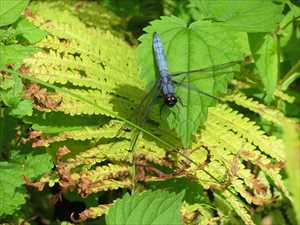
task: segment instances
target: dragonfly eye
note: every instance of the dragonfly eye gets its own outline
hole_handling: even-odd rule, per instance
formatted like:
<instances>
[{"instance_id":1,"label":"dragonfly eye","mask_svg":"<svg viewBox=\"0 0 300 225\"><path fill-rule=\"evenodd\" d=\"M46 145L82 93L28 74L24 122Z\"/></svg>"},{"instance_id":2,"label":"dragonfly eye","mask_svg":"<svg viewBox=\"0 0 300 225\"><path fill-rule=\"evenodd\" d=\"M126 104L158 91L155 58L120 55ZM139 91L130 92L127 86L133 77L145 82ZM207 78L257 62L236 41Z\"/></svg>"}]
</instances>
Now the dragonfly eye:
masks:
<instances>
[{"instance_id":1,"label":"dragonfly eye","mask_svg":"<svg viewBox=\"0 0 300 225\"><path fill-rule=\"evenodd\" d=\"M165 102L168 107L173 107L177 102L177 98L173 95L169 95L171 96L167 96L165 99Z\"/></svg>"}]
</instances>

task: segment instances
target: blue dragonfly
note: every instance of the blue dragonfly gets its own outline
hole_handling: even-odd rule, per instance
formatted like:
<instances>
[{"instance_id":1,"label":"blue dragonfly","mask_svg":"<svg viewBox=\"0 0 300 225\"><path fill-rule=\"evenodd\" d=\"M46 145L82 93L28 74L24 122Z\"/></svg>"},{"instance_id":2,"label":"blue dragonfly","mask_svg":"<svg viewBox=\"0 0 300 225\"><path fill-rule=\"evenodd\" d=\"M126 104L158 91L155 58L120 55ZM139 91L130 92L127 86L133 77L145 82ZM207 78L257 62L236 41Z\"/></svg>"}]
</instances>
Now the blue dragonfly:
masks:
<instances>
[{"instance_id":1,"label":"blue dragonfly","mask_svg":"<svg viewBox=\"0 0 300 225\"><path fill-rule=\"evenodd\" d=\"M233 61L226 63L204 68L199 69L195 69L187 71L177 72L170 72L168 68L167 59L165 55L164 48L163 44L157 32L154 32L153 37L153 41L152 45L156 67L158 75L158 79L155 80L150 89L144 96L137 107L135 109L133 115L136 121L134 121L140 125L138 126L143 126L150 111L152 107L156 102L158 97L163 97L163 103L161 108L161 112L164 106L171 108L175 107L177 103L182 104L180 98L176 94L176 88L180 86L194 91L200 95L203 95L218 101L222 101L221 99L204 91L200 90L191 83L185 81L185 76L192 76L192 74L197 75L193 79L189 79L189 81L195 80L208 77L206 75L210 76L214 76L225 75L227 72L232 74L232 70L225 70L241 63L241 61ZM140 130L135 130L131 139L129 151L133 153L138 139L140 134ZM132 153L133 170L132 179L133 177L132 186L133 184L132 190L134 190L136 182L135 165L135 157ZM191 161L189 158L179 151L173 150L185 158ZM218 181L215 177L207 172L211 177ZM179 83L176 78L180 78L181 76L182 78Z\"/></svg>"},{"instance_id":2,"label":"blue dragonfly","mask_svg":"<svg viewBox=\"0 0 300 225\"><path fill-rule=\"evenodd\" d=\"M191 76L194 74L192 81L204 78L207 78L207 76L215 76L224 75L227 73L232 73L232 70L225 70L241 63L241 61L233 61L226 63L208 67L199 69L195 69L187 71L175 72L169 72L167 61L164 50L163 44L157 32L154 32L153 37L153 44L152 44L154 56L158 74L159 74L158 78L148 93L144 97L141 101L136 110L134 114L139 116L139 120L143 123L148 115L150 110L156 101L158 97L163 97L163 103L160 114L165 106L170 108L174 107L178 102L182 104L181 100L176 94L176 87L183 87L194 91L200 95L206 96L213 99L218 101L222 101L221 99L204 91L200 90L196 87L190 82L184 81L186 76ZM180 77L184 78L180 81L176 80ZM147 101L147 100L151 95L151 99ZM137 109L140 113L136 114Z\"/></svg>"}]
</instances>

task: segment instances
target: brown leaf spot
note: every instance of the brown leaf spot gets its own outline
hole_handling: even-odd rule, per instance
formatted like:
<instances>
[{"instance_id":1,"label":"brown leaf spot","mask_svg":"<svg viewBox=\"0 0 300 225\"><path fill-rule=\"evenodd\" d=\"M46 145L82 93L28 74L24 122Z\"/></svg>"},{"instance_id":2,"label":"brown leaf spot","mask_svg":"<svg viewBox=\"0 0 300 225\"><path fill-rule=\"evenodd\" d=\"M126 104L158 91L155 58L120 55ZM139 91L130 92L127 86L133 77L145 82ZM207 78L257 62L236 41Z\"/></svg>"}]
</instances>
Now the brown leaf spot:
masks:
<instances>
[{"instance_id":1,"label":"brown leaf spot","mask_svg":"<svg viewBox=\"0 0 300 225\"><path fill-rule=\"evenodd\" d=\"M56 160L57 162L65 155L71 152L69 148L65 146L61 147L57 150L56 155Z\"/></svg>"},{"instance_id":2,"label":"brown leaf spot","mask_svg":"<svg viewBox=\"0 0 300 225\"><path fill-rule=\"evenodd\" d=\"M251 183L252 183L254 188L258 194L263 194L267 192L267 186L266 186L262 183L261 182L258 178L253 176L251 179Z\"/></svg>"},{"instance_id":3,"label":"brown leaf spot","mask_svg":"<svg viewBox=\"0 0 300 225\"><path fill-rule=\"evenodd\" d=\"M45 183L43 182L31 182L29 178L27 176L23 176L23 179L25 183L27 186L32 187L38 189L38 191L42 191L44 189Z\"/></svg>"}]
</instances>

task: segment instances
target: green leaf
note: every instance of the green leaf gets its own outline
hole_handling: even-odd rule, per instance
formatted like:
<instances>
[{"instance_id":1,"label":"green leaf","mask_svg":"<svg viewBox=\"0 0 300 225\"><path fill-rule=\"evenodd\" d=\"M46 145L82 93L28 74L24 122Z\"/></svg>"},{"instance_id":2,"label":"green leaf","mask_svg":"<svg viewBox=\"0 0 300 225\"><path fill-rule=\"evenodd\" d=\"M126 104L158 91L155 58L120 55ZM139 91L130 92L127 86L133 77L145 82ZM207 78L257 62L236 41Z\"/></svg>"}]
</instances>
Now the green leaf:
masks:
<instances>
[{"instance_id":1,"label":"green leaf","mask_svg":"<svg viewBox=\"0 0 300 225\"><path fill-rule=\"evenodd\" d=\"M155 192L148 192L140 194L135 194L131 196L127 194L121 199L116 202L110 209L106 218L107 225L148 225L169 224L176 225L182 224L180 212L180 208L184 193L177 195L173 193L164 192L160 191Z\"/></svg>"},{"instance_id":2,"label":"green leaf","mask_svg":"<svg viewBox=\"0 0 300 225\"><path fill-rule=\"evenodd\" d=\"M13 23L18 19L22 12L28 4L29 2L29 0L3 0L5 1L0 1L0 27L2 26L6 26Z\"/></svg>"},{"instance_id":3,"label":"green leaf","mask_svg":"<svg viewBox=\"0 0 300 225\"><path fill-rule=\"evenodd\" d=\"M33 47L27 46L26 47L21 45L16 44L14 45L0 46L0 67L2 67L8 64L21 64L22 60L26 57L38 51L38 49Z\"/></svg>"},{"instance_id":4,"label":"green leaf","mask_svg":"<svg viewBox=\"0 0 300 225\"><path fill-rule=\"evenodd\" d=\"M6 106L15 107L18 105L21 100L21 98L23 94L23 86L21 78L16 75L13 75L11 79L7 79L0 83L0 96L2 101L4 102Z\"/></svg>"},{"instance_id":5,"label":"green leaf","mask_svg":"<svg viewBox=\"0 0 300 225\"><path fill-rule=\"evenodd\" d=\"M16 27L16 31L21 35L27 40L28 40L30 44L33 44L38 42L47 36L47 32L43 31L24 18L21 18L18 22Z\"/></svg>"},{"instance_id":6,"label":"green leaf","mask_svg":"<svg viewBox=\"0 0 300 225\"><path fill-rule=\"evenodd\" d=\"M13 163L4 162L0 162L0 169L1 173L0 180L0 216L13 214L15 210L19 209L21 205L25 203L25 198L26 194L25 189L22 185L23 183L22 176L21 172L22 172L20 165Z\"/></svg>"},{"instance_id":7,"label":"green leaf","mask_svg":"<svg viewBox=\"0 0 300 225\"><path fill-rule=\"evenodd\" d=\"M183 20L173 17L164 17L151 23L145 30L147 33L140 38L141 43L139 47L139 61L142 69L141 74L142 78L148 83L148 86L152 85L157 79L156 69L152 52L152 42L153 32L158 32L163 42L170 72L181 71L187 71L211 66L238 60L242 58L239 45L236 41L239 37L239 34L235 32L229 32L213 23L206 21L198 21L188 26ZM184 147L189 147L191 143L191 138L196 132L201 124L206 120L208 107L214 105L215 101L213 98L202 95L189 88L179 86L176 89L176 95L180 97L180 102L174 107L170 109L167 119L170 128L174 129L180 138ZM193 81L192 86L213 96L226 92L227 84L231 77L228 73L221 76L213 76L213 74L203 75L202 79L195 80L190 76L181 76L178 81L180 84L182 78L186 77L185 82ZM200 76L199 73L194 75Z\"/></svg>"},{"instance_id":8,"label":"green leaf","mask_svg":"<svg viewBox=\"0 0 300 225\"><path fill-rule=\"evenodd\" d=\"M48 153L44 153L38 154L37 152L35 153L27 153L26 155L16 154L12 156L12 160L19 164L22 168L22 175L29 177L31 179L35 179L37 178L46 172L50 171L51 170L53 166L52 159Z\"/></svg>"},{"instance_id":9,"label":"green leaf","mask_svg":"<svg viewBox=\"0 0 300 225\"><path fill-rule=\"evenodd\" d=\"M46 153L42 154L35 154L37 155L29 154L25 156L17 154L13 156L12 160L8 162L0 162L0 169L1 173L0 180L0 216L5 215L11 215L17 210L25 203L26 199L26 191L24 187L24 182L21 176L26 176L32 179L36 178L51 169L53 165L50 156Z\"/></svg>"},{"instance_id":10,"label":"green leaf","mask_svg":"<svg viewBox=\"0 0 300 225\"><path fill-rule=\"evenodd\" d=\"M286 154L286 161L287 159L286 168L287 172L289 176L289 181L288 185L290 191L293 196L293 200L295 200L291 203L293 204L297 219L297 220L300 225L300 169L300 146L299 133L299 129L297 130L298 125L294 124L293 124L288 123L284 124L284 139Z\"/></svg>"},{"instance_id":11,"label":"green leaf","mask_svg":"<svg viewBox=\"0 0 300 225\"><path fill-rule=\"evenodd\" d=\"M27 99L20 102L19 103L17 106L10 111L10 115L14 116L18 118L21 118L25 116L31 116L33 111L32 106L32 100Z\"/></svg>"},{"instance_id":12,"label":"green leaf","mask_svg":"<svg viewBox=\"0 0 300 225\"><path fill-rule=\"evenodd\" d=\"M162 190L162 189L177 193L179 193L183 191L185 191L184 201L185 201L190 204L199 203L207 203L207 200L202 186L198 183L189 179L185 178L174 178L176 179L171 179L163 181L159 181L149 182L147 185L150 189L155 190Z\"/></svg>"},{"instance_id":13,"label":"green leaf","mask_svg":"<svg viewBox=\"0 0 300 225\"><path fill-rule=\"evenodd\" d=\"M277 85L278 77L278 63L276 39L272 35L268 34L249 34L249 41L252 53L258 73L263 84L266 93L265 102L271 102L273 98L273 94L276 89Z\"/></svg>"},{"instance_id":14,"label":"green leaf","mask_svg":"<svg viewBox=\"0 0 300 225\"><path fill-rule=\"evenodd\" d=\"M296 18L300 16L300 9L297 7L291 4L290 6L290 10L281 22L280 27L285 29L281 30L280 40L280 44L282 48L282 52L283 54L284 60L288 61L292 64L296 64L299 59L300 55L299 45L300 45L299 22L293 19Z\"/></svg>"},{"instance_id":15,"label":"green leaf","mask_svg":"<svg viewBox=\"0 0 300 225\"><path fill-rule=\"evenodd\" d=\"M269 32L274 31L277 25L282 19L283 4L278 4L271 0L212 0L191 0L192 4L197 7L204 16L220 23L221 25L233 30L239 31L250 32Z\"/></svg>"}]
</instances>

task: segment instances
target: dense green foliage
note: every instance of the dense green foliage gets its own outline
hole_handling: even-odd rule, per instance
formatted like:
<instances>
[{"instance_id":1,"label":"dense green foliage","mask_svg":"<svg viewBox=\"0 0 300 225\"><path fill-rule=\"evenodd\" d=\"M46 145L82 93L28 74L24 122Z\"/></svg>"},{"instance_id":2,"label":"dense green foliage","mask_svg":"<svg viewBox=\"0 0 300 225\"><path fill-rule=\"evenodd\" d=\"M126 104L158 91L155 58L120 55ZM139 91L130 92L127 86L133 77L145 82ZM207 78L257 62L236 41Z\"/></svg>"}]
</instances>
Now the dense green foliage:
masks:
<instances>
[{"instance_id":1,"label":"dense green foliage","mask_svg":"<svg viewBox=\"0 0 300 225\"><path fill-rule=\"evenodd\" d=\"M121 0L86 1L68 0L37 0L33 1L15 0L0 4L0 100L1 104L0 133L0 223L7 224L246 224L300 224L300 191L299 72L300 8L289 1L235 0L147 0L143 1ZM234 61L240 62L222 70L203 73L196 73L174 78L181 86L176 87L176 94L181 101L173 108L165 108L160 100L151 109L146 122L141 122L142 108L150 104L155 92L146 95L158 78L152 50L153 32L158 32L164 44L170 72L186 71L214 66ZM146 101L141 103L142 96L147 96Z\"/></svg>"}]
</instances>

